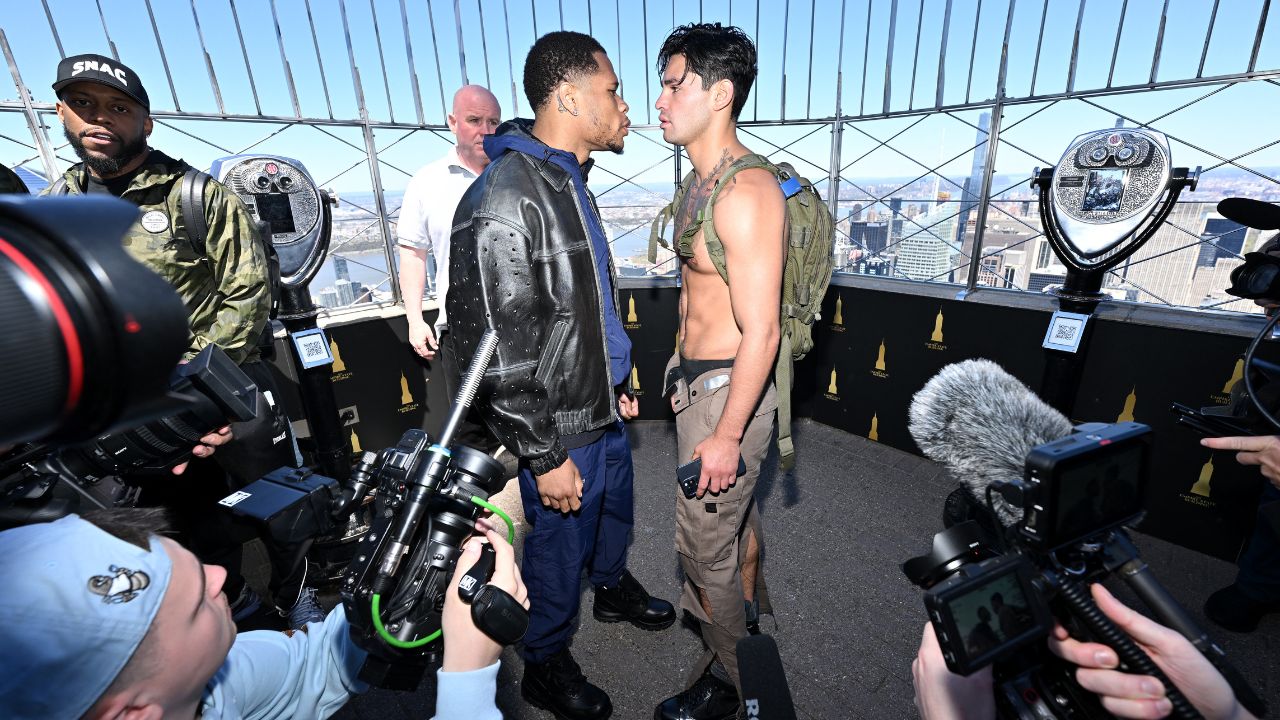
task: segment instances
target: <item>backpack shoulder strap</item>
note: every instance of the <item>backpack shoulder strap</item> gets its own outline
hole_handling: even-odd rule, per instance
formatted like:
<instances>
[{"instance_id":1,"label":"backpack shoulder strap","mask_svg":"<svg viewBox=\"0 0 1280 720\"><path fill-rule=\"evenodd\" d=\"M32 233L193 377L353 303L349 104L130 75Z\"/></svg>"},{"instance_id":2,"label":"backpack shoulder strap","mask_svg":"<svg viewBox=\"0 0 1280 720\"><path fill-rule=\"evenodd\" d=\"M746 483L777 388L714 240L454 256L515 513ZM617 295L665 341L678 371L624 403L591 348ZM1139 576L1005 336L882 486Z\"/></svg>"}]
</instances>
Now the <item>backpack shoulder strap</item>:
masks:
<instances>
[{"instance_id":1,"label":"backpack shoulder strap","mask_svg":"<svg viewBox=\"0 0 1280 720\"><path fill-rule=\"evenodd\" d=\"M749 169L767 169L777 177L778 171L777 167L762 155L752 153L743 156L729 166L713 187L704 209L701 220L704 242L713 265L727 285L729 281L723 246L714 227L713 216L713 208L724 185L739 172Z\"/></svg>"},{"instance_id":2,"label":"backpack shoulder strap","mask_svg":"<svg viewBox=\"0 0 1280 720\"><path fill-rule=\"evenodd\" d=\"M183 174L179 194L179 204L188 239L195 254L202 257L206 255L206 241L208 230L205 214L205 188L210 176L192 167Z\"/></svg>"},{"instance_id":3,"label":"backpack shoulder strap","mask_svg":"<svg viewBox=\"0 0 1280 720\"><path fill-rule=\"evenodd\" d=\"M65 175L64 176L60 176L46 189L45 194L50 195L64 195L69 193L67 181Z\"/></svg>"},{"instance_id":4,"label":"backpack shoulder strap","mask_svg":"<svg viewBox=\"0 0 1280 720\"><path fill-rule=\"evenodd\" d=\"M672 201L659 211L651 225L648 259L651 264L657 263L657 249L659 245L667 249L672 249L663 236L667 226L673 218L676 210L684 199L693 177L692 169L683 179L678 186Z\"/></svg>"}]
</instances>

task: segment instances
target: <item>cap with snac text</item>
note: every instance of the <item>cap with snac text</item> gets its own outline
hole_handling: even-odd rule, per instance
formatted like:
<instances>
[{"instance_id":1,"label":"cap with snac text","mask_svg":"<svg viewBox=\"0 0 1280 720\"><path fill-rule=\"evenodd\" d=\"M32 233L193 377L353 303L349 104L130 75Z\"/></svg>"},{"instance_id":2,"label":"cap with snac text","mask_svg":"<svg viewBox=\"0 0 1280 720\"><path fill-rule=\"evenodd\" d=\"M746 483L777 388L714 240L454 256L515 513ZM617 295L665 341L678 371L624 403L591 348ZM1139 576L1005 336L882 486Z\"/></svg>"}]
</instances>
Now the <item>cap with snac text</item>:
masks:
<instances>
[{"instance_id":1,"label":"cap with snac text","mask_svg":"<svg viewBox=\"0 0 1280 720\"><path fill-rule=\"evenodd\" d=\"M129 67L111 58L95 54L81 54L64 58L58 65L56 82L51 86L60 98L62 90L69 85L79 82L91 82L101 84L118 90L135 101L149 112L150 108L149 97L136 73Z\"/></svg>"},{"instance_id":2,"label":"cap with snac text","mask_svg":"<svg viewBox=\"0 0 1280 720\"><path fill-rule=\"evenodd\" d=\"M111 535L73 514L51 523L34 524L0 532L0 577L5 585L0 594L0 647L5 648L0 661L0 707L8 719L80 717L98 700L129 661L150 627L166 593L172 573L172 561L157 537L153 536L147 550Z\"/></svg>"}]
</instances>

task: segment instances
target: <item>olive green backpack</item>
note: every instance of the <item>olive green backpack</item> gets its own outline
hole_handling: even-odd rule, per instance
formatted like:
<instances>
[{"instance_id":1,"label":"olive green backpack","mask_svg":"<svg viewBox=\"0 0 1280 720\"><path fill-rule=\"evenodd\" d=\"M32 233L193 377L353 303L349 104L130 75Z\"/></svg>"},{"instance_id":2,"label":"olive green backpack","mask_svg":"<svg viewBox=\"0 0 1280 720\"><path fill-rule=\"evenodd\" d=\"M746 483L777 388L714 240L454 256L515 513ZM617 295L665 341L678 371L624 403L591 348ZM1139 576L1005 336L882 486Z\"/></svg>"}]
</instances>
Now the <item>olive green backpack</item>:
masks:
<instances>
[{"instance_id":1,"label":"olive green backpack","mask_svg":"<svg viewBox=\"0 0 1280 720\"><path fill-rule=\"evenodd\" d=\"M786 200L788 240L782 289L780 320L781 337L775 372L778 402L778 446L783 469L791 469L794 465L795 450L791 437L791 391L793 383L793 363L806 355L813 347L812 326L817 319L833 270L832 248L834 232L832 215L811 182L800 176L789 163L774 164L760 154L747 154L733 163L715 185L700 216L683 232L689 238L701 227L706 248L715 268L725 282L729 283L723 245L715 232L712 213L721 188L739 171L755 168L767 169L777 178ZM680 184L672 203L664 208L652 222L648 260L655 264L658 245L672 249L662 235L692 183L692 170Z\"/></svg>"}]
</instances>

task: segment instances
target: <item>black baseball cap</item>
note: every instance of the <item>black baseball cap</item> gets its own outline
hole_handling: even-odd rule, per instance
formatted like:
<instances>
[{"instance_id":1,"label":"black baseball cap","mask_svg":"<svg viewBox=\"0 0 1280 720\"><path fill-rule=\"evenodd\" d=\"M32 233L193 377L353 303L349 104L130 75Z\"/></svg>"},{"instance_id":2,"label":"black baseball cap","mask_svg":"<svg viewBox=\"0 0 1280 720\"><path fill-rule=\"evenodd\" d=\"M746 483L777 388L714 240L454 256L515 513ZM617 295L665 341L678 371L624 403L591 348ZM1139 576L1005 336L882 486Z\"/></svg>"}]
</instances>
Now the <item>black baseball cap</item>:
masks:
<instances>
[{"instance_id":1,"label":"black baseball cap","mask_svg":"<svg viewBox=\"0 0 1280 720\"><path fill-rule=\"evenodd\" d=\"M61 98L61 92L66 86L79 82L93 82L113 88L131 98L149 112L150 108L149 97L138 76L132 69L113 59L95 54L82 54L66 57L60 62L57 69L57 78L52 88Z\"/></svg>"}]
</instances>

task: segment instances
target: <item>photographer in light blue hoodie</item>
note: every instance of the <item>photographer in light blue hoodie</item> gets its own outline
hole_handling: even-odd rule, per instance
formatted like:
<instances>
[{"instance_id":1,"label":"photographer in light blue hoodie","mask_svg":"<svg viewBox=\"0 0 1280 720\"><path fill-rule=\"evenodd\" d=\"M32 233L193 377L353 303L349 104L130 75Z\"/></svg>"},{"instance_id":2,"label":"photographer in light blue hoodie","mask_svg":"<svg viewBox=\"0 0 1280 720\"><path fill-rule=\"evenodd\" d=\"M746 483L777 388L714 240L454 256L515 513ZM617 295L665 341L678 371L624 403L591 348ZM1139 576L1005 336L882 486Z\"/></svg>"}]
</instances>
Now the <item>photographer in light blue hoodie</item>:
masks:
<instances>
[{"instance_id":1,"label":"photographer in light blue hoodie","mask_svg":"<svg viewBox=\"0 0 1280 720\"><path fill-rule=\"evenodd\" d=\"M69 516L51 523L33 524L0 533L0 574L6 584L0 598L0 716L11 720L61 718L308 718L326 718L367 686L356 678L366 653L352 643L343 607L333 609L322 623L312 623L300 632L253 631L237 635L222 585L227 573L221 566L202 565L191 552L164 536L162 510L119 509ZM498 720L501 716L493 703L501 648L472 625L468 608L451 592L444 611L445 660L438 674L437 720ZM525 591L506 539L482 521L481 526L497 553L493 583L525 603ZM454 582L479 559L481 538L471 539L458 563Z\"/></svg>"}]
</instances>

